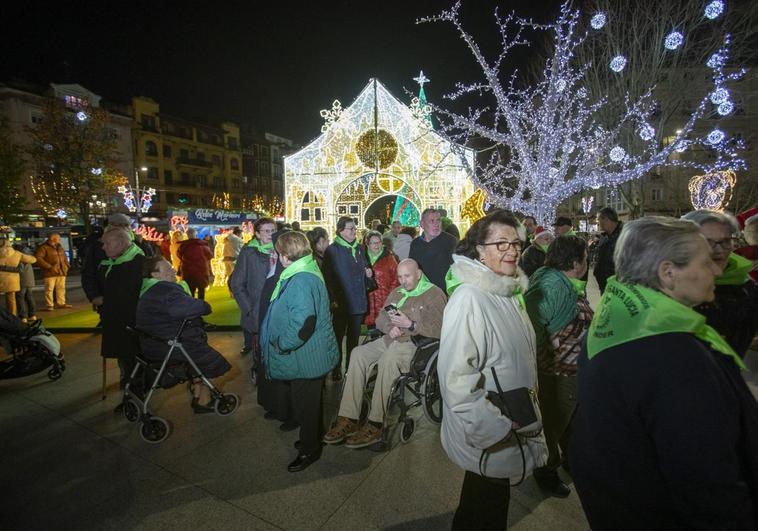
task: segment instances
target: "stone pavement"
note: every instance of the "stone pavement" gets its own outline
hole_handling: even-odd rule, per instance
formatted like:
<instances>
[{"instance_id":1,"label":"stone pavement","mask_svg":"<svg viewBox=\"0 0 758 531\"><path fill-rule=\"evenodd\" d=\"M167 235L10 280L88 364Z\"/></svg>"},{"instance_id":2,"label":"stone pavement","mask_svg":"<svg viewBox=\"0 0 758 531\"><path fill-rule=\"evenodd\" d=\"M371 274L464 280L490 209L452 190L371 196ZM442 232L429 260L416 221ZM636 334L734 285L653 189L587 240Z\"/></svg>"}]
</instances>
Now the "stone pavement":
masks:
<instances>
[{"instance_id":1,"label":"stone pavement","mask_svg":"<svg viewBox=\"0 0 758 531\"><path fill-rule=\"evenodd\" d=\"M137 427L111 411L119 401L117 365L108 362L108 399L100 400L101 367L97 334L59 334L68 367L60 381L50 383L44 374L0 383L0 467L3 483L1 529L165 529L184 528L233 529L448 529L458 500L463 473L448 460L439 442L438 427L429 424L418 407L413 412L418 428L408 444L401 444L395 433L392 450L384 454L326 446L322 459L301 473L289 474L285 467L297 452L292 447L298 432L280 432L277 422L264 420L248 375L249 357L240 358L241 334L234 332L210 333L211 344L226 355L235 368L219 382L224 389L241 395L242 407L230 417L192 414L184 385L157 393L152 410L172 422L173 433L162 445L148 445L139 436ZM575 493L567 499L544 498L531 477L513 490L509 525L515 529L587 529L587 524ZM336 408L335 387L328 384L325 395L325 418L330 418Z\"/></svg>"}]
</instances>

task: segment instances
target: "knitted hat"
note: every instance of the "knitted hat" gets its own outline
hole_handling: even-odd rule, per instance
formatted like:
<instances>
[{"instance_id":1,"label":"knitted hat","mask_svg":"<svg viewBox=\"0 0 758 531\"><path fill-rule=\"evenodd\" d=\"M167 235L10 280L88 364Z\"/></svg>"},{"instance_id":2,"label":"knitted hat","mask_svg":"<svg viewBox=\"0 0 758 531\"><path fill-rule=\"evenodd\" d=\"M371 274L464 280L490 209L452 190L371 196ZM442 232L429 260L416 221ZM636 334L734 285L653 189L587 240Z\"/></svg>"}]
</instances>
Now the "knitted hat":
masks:
<instances>
[{"instance_id":1,"label":"knitted hat","mask_svg":"<svg viewBox=\"0 0 758 531\"><path fill-rule=\"evenodd\" d=\"M108 225L122 225L131 226L131 219L126 215L122 213L115 213L108 216Z\"/></svg>"}]
</instances>

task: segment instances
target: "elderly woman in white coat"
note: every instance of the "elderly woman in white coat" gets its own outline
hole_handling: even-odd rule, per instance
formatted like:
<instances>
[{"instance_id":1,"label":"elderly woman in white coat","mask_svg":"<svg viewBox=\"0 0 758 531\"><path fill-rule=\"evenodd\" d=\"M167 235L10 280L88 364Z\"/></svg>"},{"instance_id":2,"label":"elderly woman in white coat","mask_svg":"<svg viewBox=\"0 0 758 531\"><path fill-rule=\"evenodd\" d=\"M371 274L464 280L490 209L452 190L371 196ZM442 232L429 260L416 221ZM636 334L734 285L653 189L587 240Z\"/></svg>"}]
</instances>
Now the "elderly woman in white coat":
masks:
<instances>
[{"instance_id":1,"label":"elderly woman in white coat","mask_svg":"<svg viewBox=\"0 0 758 531\"><path fill-rule=\"evenodd\" d=\"M517 266L525 232L519 222L508 212L496 211L475 222L457 248L451 272L461 283L453 293L445 310L441 335L438 369L444 407L441 434L442 444L450 459L465 470L460 502L453 521L453 529L502 529L506 527L511 484L547 462L547 448L538 423L525 427L508 418L487 396L498 391L492 369L503 392L526 387L531 398L537 391L535 334L524 307L522 295L528 286L528 278ZM534 410L539 418L538 407L532 397Z\"/></svg>"}]
</instances>

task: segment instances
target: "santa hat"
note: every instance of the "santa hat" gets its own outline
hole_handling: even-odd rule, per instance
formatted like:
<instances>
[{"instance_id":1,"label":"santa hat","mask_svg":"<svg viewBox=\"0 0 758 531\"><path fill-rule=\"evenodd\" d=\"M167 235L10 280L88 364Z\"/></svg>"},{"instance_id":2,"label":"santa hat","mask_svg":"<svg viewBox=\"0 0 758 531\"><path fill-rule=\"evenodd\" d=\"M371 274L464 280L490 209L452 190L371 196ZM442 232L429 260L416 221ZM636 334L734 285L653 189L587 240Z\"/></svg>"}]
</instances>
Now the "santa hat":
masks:
<instances>
[{"instance_id":1,"label":"santa hat","mask_svg":"<svg viewBox=\"0 0 758 531\"><path fill-rule=\"evenodd\" d=\"M736 218L738 221L741 230L744 230L747 220L757 215L758 215L758 207L754 207L737 215Z\"/></svg>"}]
</instances>

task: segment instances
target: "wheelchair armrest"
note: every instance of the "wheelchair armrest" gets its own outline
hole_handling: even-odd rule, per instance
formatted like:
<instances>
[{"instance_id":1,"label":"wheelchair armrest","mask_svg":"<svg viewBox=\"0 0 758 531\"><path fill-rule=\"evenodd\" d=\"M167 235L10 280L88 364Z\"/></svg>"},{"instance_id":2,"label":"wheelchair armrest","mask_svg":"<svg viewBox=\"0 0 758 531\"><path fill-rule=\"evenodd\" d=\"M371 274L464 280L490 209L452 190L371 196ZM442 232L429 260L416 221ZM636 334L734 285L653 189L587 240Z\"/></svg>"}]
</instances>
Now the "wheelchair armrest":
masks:
<instances>
[{"instance_id":1,"label":"wheelchair armrest","mask_svg":"<svg viewBox=\"0 0 758 531\"><path fill-rule=\"evenodd\" d=\"M417 349L421 349L426 347L432 344L439 344L439 338L434 338L418 335L412 335L411 338L412 341L417 348Z\"/></svg>"},{"instance_id":2,"label":"wheelchair armrest","mask_svg":"<svg viewBox=\"0 0 758 531\"><path fill-rule=\"evenodd\" d=\"M167 339L158 337L143 330L133 327L127 325L126 328L127 332L131 333L140 337L148 338L160 342L167 343L170 341Z\"/></svg>"},{"instance_id":3,"label":"wheelchair armrest","mask_svg":"<svg viewBox=\"0 0 758 531\"><path fill-rule=\"evenodd\" d=\"M423 372L434 353L438 351L440 340L436 338L431 338L422 336L412 336L413 341L417 348L414 354L410 367L411 373L417 376ZM416 337L420 338L416 341Z\"/></svg>"}]
</instances>

